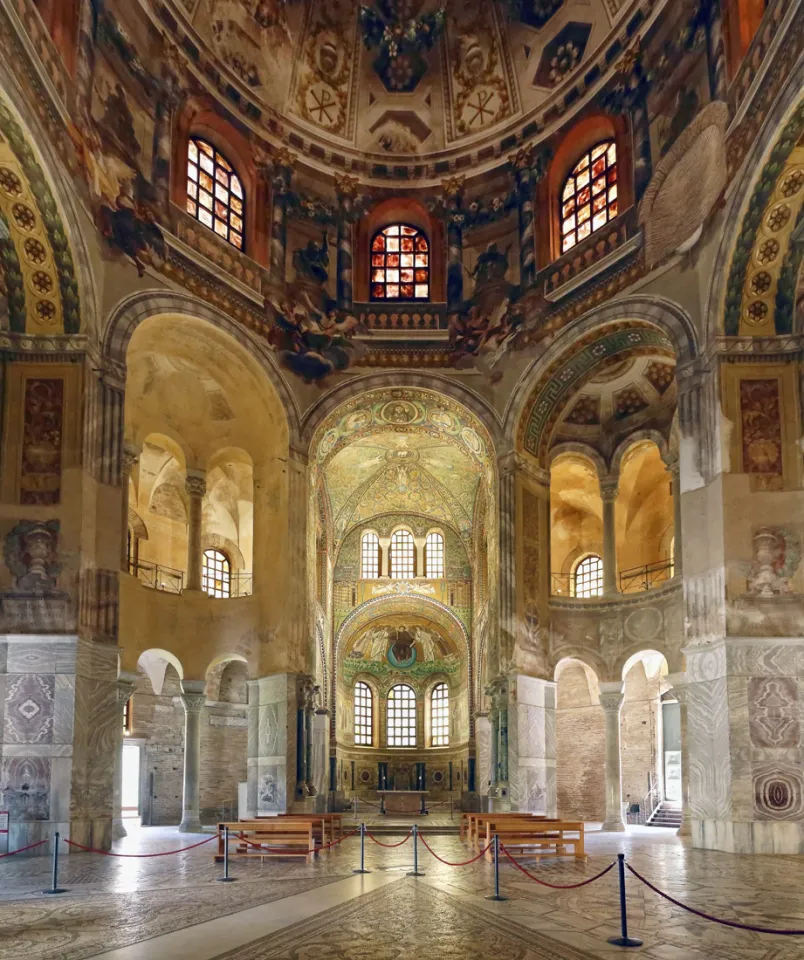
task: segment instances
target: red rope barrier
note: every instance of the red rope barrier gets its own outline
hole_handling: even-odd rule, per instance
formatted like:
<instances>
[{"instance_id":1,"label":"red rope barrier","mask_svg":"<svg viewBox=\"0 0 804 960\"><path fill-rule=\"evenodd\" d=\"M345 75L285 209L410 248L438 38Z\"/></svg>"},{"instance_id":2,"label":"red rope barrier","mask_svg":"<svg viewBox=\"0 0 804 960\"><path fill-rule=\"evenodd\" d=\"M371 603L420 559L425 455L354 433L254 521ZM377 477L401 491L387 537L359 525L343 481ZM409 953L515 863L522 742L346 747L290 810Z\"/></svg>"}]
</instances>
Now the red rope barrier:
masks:
<instances>
[{"instance_id":1,"label":"red rope barrier","mask_svg":"<svg viewBox=\"0 0 804 960\"><path fill-rule=\"evenodd\" d=\"M0 859L16 855L25 851L39 847L49 842L49 838L35 843L31 844L19 849L5 853L0 854Z\"/></svg>"},{"instance_id":2,"label":"red rope barrier","mask_svg":"<svg viewBox=\"0 0 804 960\"><path fill-rule=\"evenodd\" d=\"M370 832L366 831L366 835L376 844L382 847L391 848L399 847L409 840L412 835L412 829L405 838L398 843L386 844L376 839Z\"/></svg>"},{"instance_id":3,"label":"red rope barrier","mask_svg":"<svg viewBox=\"0 0 804 960\"><path fill-rule=\"evenodd\" d=\"M572 884L553 884L536 877L514 859L502 843L500 843L500 848L515 867L535 882L546 887L553 889L576 889L588 885L606 875L615 865L616 860L609 864L606 868L596 875L583 881Z\"/></svg>"},{"instance_id":4,"label":"red rope barrier","mask_svg":"<svg viewBox=\"0 0 804 960\"><path fill-rule=\"evenodd\" d=\"M73 847L75 847L87 852L110 857L125 858L156 858L181 853L195 848L210 842L216 838L218 834L214 834L204 840L186 847L175 850L163 852L147 854L128 854L105 851L89 847L62 837L63 842Z\"/></svg>"},{"instance_id":5,"label":"red rope barrier","mask_svg":"<svg viewBox=\"0 0 804 960\"><path fill-rule=\"evenodd\" d=\"M452 867L458 867L468 865L475 862L485 855L488 850L492 847L493 843L491 843L473 858L463 862L451 862L442 858L431 848L422 834L419 834L419 838L426 848L439 862Z\"/></svg>"},{"instance_id":6,"label":"red rope barrier","mask_svg":"<svg viewBox=\"0 0 804 960\"><path fill-rule=\"evenodd\" d=\"M804 930L783 930L744 924L715 917L681 902L662 891L645 878L626 862L626 866L633 875L655 893L675 905L704 919L726 926L753 932L787 936L804 936Z\"/></svg>"}]
</instances>

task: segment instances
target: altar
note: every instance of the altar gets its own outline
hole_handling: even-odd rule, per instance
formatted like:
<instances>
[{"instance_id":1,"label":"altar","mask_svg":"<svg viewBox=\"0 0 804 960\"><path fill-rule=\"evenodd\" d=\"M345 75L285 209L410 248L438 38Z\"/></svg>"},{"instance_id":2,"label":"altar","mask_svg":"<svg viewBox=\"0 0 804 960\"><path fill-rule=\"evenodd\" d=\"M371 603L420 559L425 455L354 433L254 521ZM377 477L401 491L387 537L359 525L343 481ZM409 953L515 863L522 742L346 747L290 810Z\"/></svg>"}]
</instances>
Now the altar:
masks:
<instances>
[{"instance_id":1,"label":"altar","mask_svg":"<svg viewBox=\"0 0 804 960\"><path fill-rule=\"evenodd\" d=\"M380 814L399 813L412 814L419 813L423 815L427 814L425 803L425 798L429 792L425 790L377 790L380 800Z\"/></svg>"}]
</instances>

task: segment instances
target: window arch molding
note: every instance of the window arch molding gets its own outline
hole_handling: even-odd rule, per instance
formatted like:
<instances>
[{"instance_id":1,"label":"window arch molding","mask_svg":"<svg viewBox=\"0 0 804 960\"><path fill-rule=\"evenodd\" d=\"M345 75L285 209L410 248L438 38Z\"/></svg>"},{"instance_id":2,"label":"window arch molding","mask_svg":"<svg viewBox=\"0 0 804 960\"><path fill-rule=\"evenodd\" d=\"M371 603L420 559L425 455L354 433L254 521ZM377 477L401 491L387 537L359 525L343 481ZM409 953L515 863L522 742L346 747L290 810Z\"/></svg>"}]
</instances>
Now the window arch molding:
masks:
<instances>
[{"instance_id":1,"label":"window arch molding","mask_svg":"<svg viewBox=\"0 0 804 960\"><path fill-rule=\"evenodd\" d=\"M361 579L378 579L382 576L383 564L383 550L382 539L376 529L372 528L361 529L359 541L360 559L359 575ZM367 551L370 542L376 547L376 574L367 577L367 562L369 559Z\"/></svg>"},{"instance_id":2,"label":"window arch molding","mask_svg":"<svg viewBox=\"0 0 804 960\"><path fill-rule=\"evenodd\" d=\"M407 224L423 231L428 239L430 248L430 302L442 302L446 299L445 254L446 241L444 229L440 221L432 215L420 201L414 198L393 197L379 203L360 219L355 228L354 247L355 252L353 273L354 297L359 302L371 302L370 287L371 242L378 230L392 224Z\"/></svg>"},{"instance_id":3,"label":"window arch molding","mask_svg":"<svg viewBox=\"0 0 804 960\"><path fill-rule=\"evenodd\" d=\"M549 216L544 218L537 240L539 263L546 264L562 257L561 226L561 194L567 178L585 152L604 140L614 140L617 154L618 174L618 216L632 206L634 201L633 182L633 161L628 121L624 116L610 116L602 113L589 115L569 129L555 148L555 152L546 175L538 186L537 201L541 209L549 211ZM571 250L566 254L571 257Z\"/></svg>"},{"instance_id":4,"label":"window arch molding","mask_svg":"<svg viewBox=\"0 0 804 960\"><path fill-rule=\"evenodd\" d=\"M396 682L388 689L385 702L385 712L386 724L385 747L390 748L416 748L418 744L418 728L420 705L420 699L414 687L410 684L403 682Z\"/></svg>"},{"instance_id":5,"label":"window arch molding","mask_svg":"<svg viewBox=\"0 0 804 960\"><path fill-rule=\"evenodd\" d=\"M379 228L372 237L370 248L370 297L372 302L386 303L429 302L431 289L431 241L422 228L406 223L395 222Z\"/></svg>"},{"instance_id":6,"label":"window arch molding","mask_svg":"<svg viewBox=\"0 0 804 960\"><path fill-rule=\"evenodd\" d=\"M269 210L269 193L267 184L258 174L251 145L239 130L218 114L210 99L203 97L189 99L174 122L172 142L170 193L171 201L183 211L186 209L188 148L190 137L199 137L221 152L235 170L243 186L245 197L245 217L244 248L246 257L268 266ZM237 249L218 237L217 239L228 248ZM208 231L198 220L198 230Z\"/></svg>"},{"instance_id":7,"label":"window arch molding","mask_svg":"<svg viewBox=\"0 0 804 960\"><path fill-rule=\"evenodd\" d=\"M223 551L216 547L206 546L203 551L202 558L202 591L212 598L229 599L232 595L232 576L233 570L230 557Z\"/></svg>"},{"instance_id":8,"label":"window arch molding","mask_svg":"<svg viewBox=\"0 0 804 960\"><path fill-rule=\"evenodd\" d=\"M412 529L408 525L402 524L393 529L390 535L388 550L388 573L392 579L412 579L419 575L416 537ZM410 572L399 572L401 570Z\"/></svg>"}]
</instances>

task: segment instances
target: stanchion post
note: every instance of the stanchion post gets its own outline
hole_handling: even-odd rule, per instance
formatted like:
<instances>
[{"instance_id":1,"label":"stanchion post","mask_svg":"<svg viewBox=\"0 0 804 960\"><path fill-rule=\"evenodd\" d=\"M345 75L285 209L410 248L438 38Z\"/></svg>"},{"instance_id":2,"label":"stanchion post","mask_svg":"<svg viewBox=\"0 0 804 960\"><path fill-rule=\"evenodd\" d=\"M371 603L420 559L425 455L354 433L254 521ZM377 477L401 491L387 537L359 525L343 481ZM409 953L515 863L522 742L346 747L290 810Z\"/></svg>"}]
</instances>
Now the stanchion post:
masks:
<instances>
[{"instance_id":1,"label":"stanchion post","mask_svg":"<svg viewBox=\"0 0 804 960\"><path fill-rule=\"evenodd\" d=\"M365 861L364 857L365 849L365 824L361 822L360 829L360 869L353 869L353 874L367 874L371 872L365 868Z\"/></svg>"},{"instance_id":2,"label":"stanchion post","mask_svg":"<svg viewBox=\"0 0 804 960\"><path fill-rule=\"evenodd\" d=\"M224 872L222 877L218 878L218 882L234 882L237 878L229 877L229 830L228 826L224 826Z\"/></svg>"},{"instance_id":3,"label":"stanchion post","mask_svg":"<svg viewBox=\"0 0 804 960\"><path fill-rule=\"evenodd\" d=\"M621 853L618 856L619 892L620 896L621 932L621 936L607 939L609 943L623 947L638 947L643 945L643 941L636 938L629 937L627 926L626 897L625 872L625 855Z\"/></svg>"},{"instance_id":4,"label":"stanchion post","mask_svg":"<svg viewBox=\"0 0 804 960\"><path fill-rule=\"evenodd\" d=\"M493 901L504 901L508 899L507 897L500 895L499 868L499 837L495 833L493 842L494 846L494 864L495 886L495 891L493 895L486 896L485 899Z\"/></svg>"},{"instance_id":5,"label":"stanchion post","mask_svg":"<svg viewBox=\"0 0 804 960\"><path fill-rule=\"evenodd\" d=\"M414 868L412 872L408 872L407 876L417 877L424 876L424 872L420 872L418 868L418 826L414 823L413 830L414 852Z\"/></svg>"},{"instance_id":6,"label":"stanchion post","mask_svg":"<svg viewBox=\"0 0 804 960\"><path fill-rule=\"evenodd\" d=\"M52 895L66 893L67 889L58 887L59 847L61 838L58 830L54 836L54 840L52 864L52 884L51 888L43 891L44 894Z\"/></svg>"}]
</instances>

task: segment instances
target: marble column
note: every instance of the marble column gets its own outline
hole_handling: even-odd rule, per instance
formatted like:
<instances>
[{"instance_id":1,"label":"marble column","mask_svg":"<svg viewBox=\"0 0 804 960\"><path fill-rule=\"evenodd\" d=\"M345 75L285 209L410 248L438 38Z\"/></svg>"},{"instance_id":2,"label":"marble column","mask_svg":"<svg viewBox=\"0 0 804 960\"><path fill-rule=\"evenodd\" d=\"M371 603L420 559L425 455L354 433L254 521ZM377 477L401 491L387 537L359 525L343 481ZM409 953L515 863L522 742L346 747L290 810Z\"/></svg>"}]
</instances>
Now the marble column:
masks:
<instances>
[{"instance_id":1,"label":"marble column","mask_svg":"<svg viewBox=\"0 0 804 960\"><path fill-rule=\"evenodd\" d=\"M297 800L302 801L317 794L313 779L312 763L313 745L313 728L315 713L315 686L313 678L309 676L300 676L298 680L296 696L297 702L297 776L295 794Z\"/></svg>"},{"instance_id":2,"label":"marble column","mask_svg":"<svg viewBox=\"0 0 804 960\"><path fill-rule=\"evenodd\" d=\"M167 225L170 219L170 182L172 130L174 116L188 93L186 84L183 80L180 59L176 51L169 48L163 54L163 70L160 89L155 107L153 138L153 159L152 184L156 202L155 206L161 221Z\"/></svg>"},{"instance_id":3,"label":"marble column","mask_svg":"<svg viewBox=\"0 0 804 960\"><path fill-rule=\"evenodd\" d=\"M496 797L497 793L497 785L499 777L499 710L496 706L492 705L488 715L489 733L489 758L487 791L489 797Z\"/></svg>"},{"instance_id":4,"label":"marble column","mask_svg":"<svg viewBox=\"0 0 804 960\"><path fill-rule=\"evenodd\" d=\"M484 713L478 713L475 718L476 766L476 781L475 788L481 799L481 806L488 795L491 777L491 732L489 715Z\"/></svg>"},{"instance_id":5,"label":"marble column","mask_svg":"<svg viewBox=\"0 0 804 960\"><path fill-rule=\"evenodd\" d=\"M602 502L603 538L603 594L608 597L616 595L618 591L616 538L616 502L618 490L617 481L603 478L600 482L600 493Z\"/></svg>"},{"instance_id":6,"label":"marble column","mask_svg":"<svg viewBox=\"0 0 804 960\"><path fill-rule=\"evenodd\" d=\"M600 702L605 718L606 802L606 816L601 830L612 832L621 832L625 830L622 800L621 771L621 740L620 719L623 700L623 682L600 683Z\"/></svg>"},{"instance_id":7,"label":"marble column","mask_svg":"<svg viewBox=\"0 0 804 960\"><path fill-rule=\"evenodd\" d=\"M508 161L515 178L517 199L519 237L520 287L524 290L531 286L535 281L538 268L536 257L536 225L534 203L534 191L536 186L546 173L549 165L550 155L545 149L537 153L533 147L521 148L515 155L509 156Z\"/></svg>"},{"instance_id":8,"label":"marble column","mask_svg":"<svg viewBox=\"0 0 804 960\"><path fill-rule=\"evenodd\" d=\"M132 674L121 672L117 682L117 694L118 714L115 749L113 799L112 840L123 839L127 835L122 818L122 756L125 740L123 724L125 708L133 693L137 674Z\"/></svg>"},{"instance_id":9,"label":"marble column","mask_svg":"<svg viewBox=\"0 0 804 960\"><path fill-rule=\"evenodd\" d=\"M556 729L555 724L556 684L552 681L520 674L510 678L507 712L507 752L509 792L511 809L555 817L557 806L556 761Z\"/></svg>"},{"instance_id":10,"label":"marble column","mask_svg":"<svg viewBox=\"0 0 804 960\"><path fill-rule=\"evenodd\" d=\"M678 457L668 457L665 464L670 477L672 492L674 520L673 565L673 577L681 577L683 573L682 556L681 496L680 473L680 465Z\"/></svg>"},{"instance_id":11,"label":"marble column","mask_svg":"<svg viewBox=\"0 0 804 960\"><path fill-rule=\"evenodd\" d=\"M353 308L353 252L352 245L353 225L357 210L357 194L359 183L357 178L336 174L335 179L336 196L338 204L337 215L337 258L336 277L337 287L336 296L338 309L350 313Z\"/></svg>"},{"instance_id":12,"label":"marble column","mask_svg":"<svg viewBox=\"0 0 804 960\"><path fill-rule=\"evenodd\" d=\"M129 573L128 540L129 493L131 473L140 455L141 451L133 445L125 443L123 449L121 464L122 538L121 551L121 562L120 569L124 572Z\"/></svg>"},{"instance_id":13,"label":"marble column","mask_svg":"<svg viewBox=\"0 0 804 960\"><path fill-rule=\"evenodd\" d=\"M179 827L179 832L198 833L202 830L199 811L200 743L202 709L206 702L206 681L182 680L182 700L185 711L183 801L182 821Z\"/></svg>"},{"instance_id":14,"label":"marble column","mask_svg":"<svg viewBox=\"0 0 804 960\"><path fill-rule=\"evenodd\" d=\"M188 537L187 576L185 589L192 590L200 590L202 581L202 503L206 490L205 471L188 469L185 484L185 488L188 495Z\"/></svg>"},{"instance_id":15,"label":"marble column","mask_svg":"<svg viewBox=\"0 0 804 960\"><path fill-rule=\"evenodd\" d=\"M327 810L328 804L329 783L330 725L330 711L325 708L317 708L313 720L312 779L315 797L316 812L323 812Z\"/></svg>"},{"instance_id":16,"label":"marble column","mask_svg":"<svg viewBox=\"0 0 804 960\"><path fill-rule=\"evenodd\" d=\"M632 132L634 164L634 180L635 202L639 203L643 196L652 175L652 163L648 107L647 96L639 96L635 100L630 112Z\"/></svg>"},{"instance_id":17,"label":"marble column","mask_svg":"<svg viewBox=\"0 0 804 960\"><path fill-rule=\"evenodd\" d=\"M285 284L287 242L287 196L290 191L293 168L295 164L295 157L283 148L275 154L272 163L272 196L271 219L270 264L271 282L281 287Z\"/></svg>"},{"instance_id":18,"label":"marble column","mask_svg":"<svg viewBox=\"0 0 804 960\"><path fill-rule=\"evenodd\" d=\"M680 734L681 744L681 784L682 806L682 822L677 832L678 836L691 836L691 817L689 793L689 755L688 732L688 713L689 691L685 674L671 674L666 677L667 682L672 685L672 694L676 699L679 705Z\"/></svg>"},{"instance_id":19,"label":"marble column","mask_svg":"<svg viewBox=\"0 0 804 960\"><path fill-rule=\"evenodd\" d=\"M457 212L451 216L447 226L447 309L450 314L460 310L463 300L463 234L462 225L463 215Z\"/></svg>"}]
</instances>

